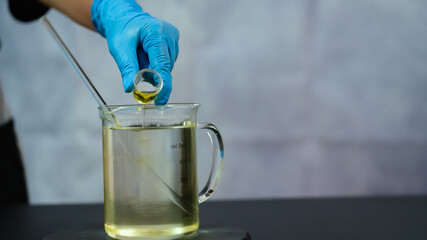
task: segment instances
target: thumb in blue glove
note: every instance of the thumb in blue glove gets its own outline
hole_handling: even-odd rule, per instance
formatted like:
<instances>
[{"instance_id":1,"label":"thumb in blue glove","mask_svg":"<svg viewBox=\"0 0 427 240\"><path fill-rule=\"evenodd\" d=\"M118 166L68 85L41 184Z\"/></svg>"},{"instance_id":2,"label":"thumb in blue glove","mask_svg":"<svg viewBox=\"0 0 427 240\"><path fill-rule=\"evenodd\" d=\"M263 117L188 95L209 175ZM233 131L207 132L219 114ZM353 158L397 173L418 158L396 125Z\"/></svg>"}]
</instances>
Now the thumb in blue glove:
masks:
<instances>
[{"instance_id":1,"label":"thumb in blue glove","mask_svg":"<svg viewBox=\"0 0 427 240\"><path fill-rule=\"evenodd\" d=\"M149 68L156 70L162 76L163 82L163 87L155 101L155 105L163 105L167 103L172 89L172 78L171 73L179 51L178 47L179 33L177 29L172 25L159 19L155 18L143 11L141 7L133 0L94 0L91 9L91 20L96 30L107 39L109 50L116 62L121 72L124 88L126 92L131 92L134 86L133 81L136 74L140 69Z\"/></svg>"}]
</instances>

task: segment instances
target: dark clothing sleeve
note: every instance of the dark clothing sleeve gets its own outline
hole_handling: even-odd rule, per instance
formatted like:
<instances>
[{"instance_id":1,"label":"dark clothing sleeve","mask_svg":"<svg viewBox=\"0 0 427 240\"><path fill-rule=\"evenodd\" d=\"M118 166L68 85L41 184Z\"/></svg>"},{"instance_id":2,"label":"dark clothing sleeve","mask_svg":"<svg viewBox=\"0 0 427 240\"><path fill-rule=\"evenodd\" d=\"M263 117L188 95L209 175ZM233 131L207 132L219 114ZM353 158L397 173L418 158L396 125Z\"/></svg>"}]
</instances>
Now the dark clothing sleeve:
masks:
<instances>
[{"instance_id":1,"label":"dark clothing sleeve","mask_svg":"<svg viewBox=\"0 0 427 240\"><path fill-rule=\"evenodd\" d=\"M28 22L39 18L45 14L48 10L50 8L36 0L8 0L9 4L9 9L11 13L16 19L24 22Z\"/></svg>"},{"instance_id":2,"label":"dark clothing sleeve","mask_svg":"<svg viewBox=\"0 0 427 240\"><path fill-rule=\"evenodd\" d=\"M0 173L0 177L2 196L0 199L0 206L7 204L28 204L27 188L26 187L25 175L20 152L18 147L17 140L14 129L14 125L12 121L5 124L0 126L0 141L2 142L0 146L0 158L1 162Z\"/></svg>"}]
</instances>

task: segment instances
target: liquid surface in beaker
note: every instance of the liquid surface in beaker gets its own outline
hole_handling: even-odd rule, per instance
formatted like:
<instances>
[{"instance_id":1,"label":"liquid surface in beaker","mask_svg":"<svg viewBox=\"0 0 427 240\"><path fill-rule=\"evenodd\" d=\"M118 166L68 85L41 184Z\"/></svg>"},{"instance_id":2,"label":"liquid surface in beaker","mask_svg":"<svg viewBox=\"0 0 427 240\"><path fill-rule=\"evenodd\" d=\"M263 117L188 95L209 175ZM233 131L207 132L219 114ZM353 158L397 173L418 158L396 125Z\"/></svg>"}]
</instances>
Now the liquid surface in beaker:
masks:
<instances>
[{"instance_id":1,"label":"liquid surface in beaker","mask_svg":"<svg viewBox=\"0 0 427 240\"><path fill-rule=\"evenodd\" d=\"M122 239L172 239L190 234L196 231L199 225L198 210L198 198L196 172L195 125L191 126L167 127L103 127L104 171L104 188L105 228L110 237Z\"/></svg>"}]
</instances>

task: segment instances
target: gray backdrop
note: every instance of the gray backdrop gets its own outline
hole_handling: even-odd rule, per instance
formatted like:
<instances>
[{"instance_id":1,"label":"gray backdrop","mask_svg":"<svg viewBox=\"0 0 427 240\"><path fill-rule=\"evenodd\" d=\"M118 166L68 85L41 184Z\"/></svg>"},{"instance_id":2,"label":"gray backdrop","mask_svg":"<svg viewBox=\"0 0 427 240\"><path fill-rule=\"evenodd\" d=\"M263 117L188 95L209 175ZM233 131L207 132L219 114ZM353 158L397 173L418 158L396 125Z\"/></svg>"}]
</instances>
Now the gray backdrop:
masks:
<instances>
[{"instance_id":1,"label":"gray backdrop","mask_svg":"<svg viewBox=\"0 0 427 240\"><path fill-rule=\"evenodd\" d=\"M173 91L170 102L200 102L199 120L214 122L220 129L224 137L226 162L222 182L212 199L413 194L427 194L427 109L423 106L427 101L427 1L373 0L344 1L331 0L205 1L189 0L171 1L149 0L141 3L152 15L167 20L180 29L180 54L173 73ZM0 35L3 45L0 54L0 73L5 94L13 112L24 158L31 203L50 203L101 202L103 198L101 127L96 104L45 28L38 21L28 24L19 23L12 19L6 7L6 0L0 0ZM98 35L77 25L54 10L49 12L49 18L107 101L111 104L135 103L132 96L124 93L119 72L108 52L105 40ZM209 145L207 136L199 135L199 151L200 185L205 182L209 166Z\"/></svg>"}]
</instances>

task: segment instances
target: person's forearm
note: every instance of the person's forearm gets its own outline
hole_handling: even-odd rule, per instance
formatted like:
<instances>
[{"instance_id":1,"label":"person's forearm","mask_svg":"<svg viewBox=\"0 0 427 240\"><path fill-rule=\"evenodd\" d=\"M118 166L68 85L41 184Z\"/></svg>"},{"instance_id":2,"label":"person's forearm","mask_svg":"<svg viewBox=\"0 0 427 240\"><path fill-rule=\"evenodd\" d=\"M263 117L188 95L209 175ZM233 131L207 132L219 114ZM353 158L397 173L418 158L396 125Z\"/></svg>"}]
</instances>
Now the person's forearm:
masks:
<instances>
[{"instance_id":1,"label":"person's forearm","mask_svg":"<svg viewBox=\"0 0 427 240\"><path fill-rule=\"evenodd\" d=\"M73 20L81 25L86 27L94 31L94 27L91 21L91 7L93 0L38 0L42 3L48 6L56 9L63 13Z\"/></svg>"}]
</instances>

